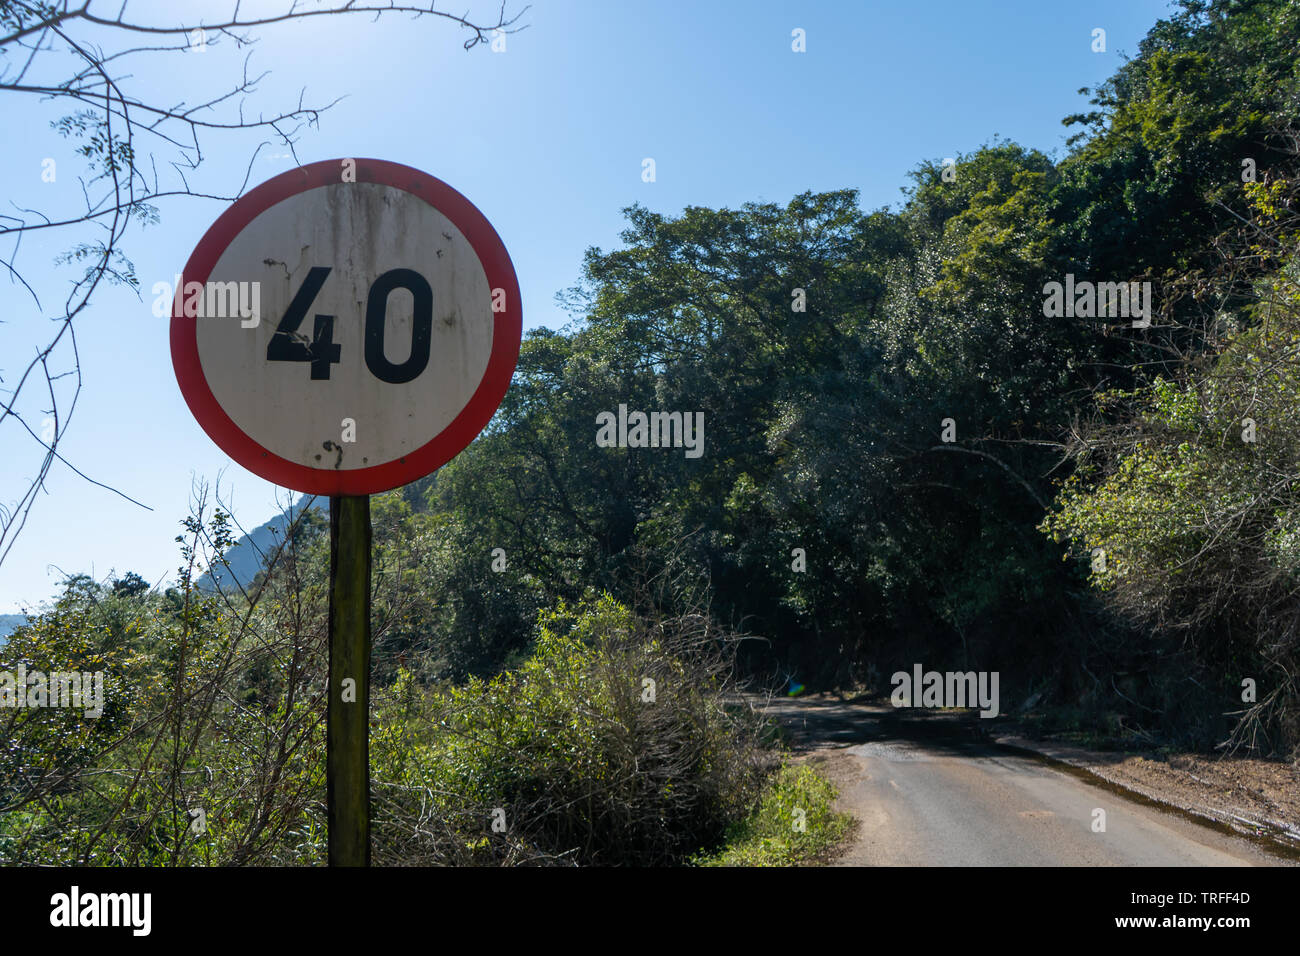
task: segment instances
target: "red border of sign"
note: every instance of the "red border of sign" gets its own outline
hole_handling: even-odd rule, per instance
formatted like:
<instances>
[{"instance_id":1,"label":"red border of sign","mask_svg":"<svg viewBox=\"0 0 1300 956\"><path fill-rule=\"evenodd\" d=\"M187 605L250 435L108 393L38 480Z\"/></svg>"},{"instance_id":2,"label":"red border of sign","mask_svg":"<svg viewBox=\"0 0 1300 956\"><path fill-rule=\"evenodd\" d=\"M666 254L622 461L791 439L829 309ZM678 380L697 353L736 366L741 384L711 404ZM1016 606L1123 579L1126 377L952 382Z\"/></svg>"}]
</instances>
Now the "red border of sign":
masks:
<instances>
[{"instance_id":1,"label":"red border of sign","mask_svg":"<svg viewBox=\"0 0 1300 956\"><path fill-rule=\"evenodd\" d=\"M522 332L522 311L517 277L503 242L482 213L460 193L437 178L410 167L387 161L357 158L356 181L391 186L418 196L450 219L467 238L486 271L489 287L506 291L506 311L495 314L492 346L485 374L467 405L446 428L423 446L395 461L360 469L340 470L310 468L272 454L239 428L219 404L204 376L197 347L197 318L186 318L180 311L181 297L174 297L170 336L173 366L182 394L194 416L208 436L238 464L269 481L301 492L320 495L360 495L376 493L404 485L437 470L466 448L489 422L507 391L516 366ZM206 283L213 267L236 236L258 215L292 195L341 182L342 159L313 163L276 176L247 193L222 214L205 233L186 264L182 281Z\"/></svg>"}]
</instances>

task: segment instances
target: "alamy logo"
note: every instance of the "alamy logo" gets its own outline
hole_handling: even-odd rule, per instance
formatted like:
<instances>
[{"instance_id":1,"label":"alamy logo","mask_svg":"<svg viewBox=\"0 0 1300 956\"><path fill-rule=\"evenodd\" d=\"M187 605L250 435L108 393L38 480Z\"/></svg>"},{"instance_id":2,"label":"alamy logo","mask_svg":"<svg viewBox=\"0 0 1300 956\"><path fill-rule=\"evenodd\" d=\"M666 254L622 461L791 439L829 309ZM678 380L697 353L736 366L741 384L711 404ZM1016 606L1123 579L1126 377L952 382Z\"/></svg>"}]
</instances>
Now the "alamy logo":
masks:
<instances>
[{"instance_id":1,"label":"alamy logo","mask_svg":"<svg viewBox=\"0 0 1300 956\"><path fill-rule=\"evenodd\" d=\"M980 718L991 718L999 715L999 672L923 672L922 664L915 664L912 675L902 671L894 673L890 678L894 688L890 700L894 707L980 707Z\"/></svg>"},{"instance_id":2,"label":"alamy logo","mask_svg":"<svg viewBox=\"0 0 1300 956\"><path fill-rule=\"evenodd\" d=\"M666 412L658 411L647 413L639 411L628 412L626 404L619 404L617 417L612 411L602 411L596 417L596 423L599 427L596 436L596 447L662 448L685 448L685 458L700 458L704 449L704 412Z\"/></svg>"},{"instance_id":3,"label":"alamy logo","mask_svg":"<svg viewBox=\"0 0 1300 956\"><path fill-rule=\"evenodd\" d=\"M155 298L152 309L153 315L160 318L172 315L174 310L190 318L229 318L240 317L242 328L254 328L260 324L260 281L197 282L184 282L182 275L176 274L173 283L157 282L151 287Z\"/></svg>"},{"instance_id":4,"label":"alamy logo","mask_svg":"<svg viewBox=\"0 0 1300 956\"><path fill-rule=\"evenodd\" d=\"M1152 302L1151 282L1107 282L1095 283L1085 280L1076 283L1074 274L1066 274L1064 284L1053 281L1042 287L1045 295L1043 310L1044 317L1133 318L1133 328L1145 328L1150 325Z\"/></svg>"},{"instance_id":5,"label":"alamy logo","mask_svg":"<svg viewBox=\"0 0 1300 956\"><path fill-rule=\"evenodd\" d=\"M19 664L16 672L0 671L0 708L41 708L56 707L85 708L85 717L97 718L102 715L104 700L104 672L55 672L28 671L24 664Z\"/></svg>"},{"instance_id":6,"label":"alamy logo","mask_svg":"<svg viewBox=\"0 0 1300 956\"><path fill-rule=\"evenodd\" d=\"M56 927L131 927L135 936L149 936L151 929L151 893L81 893L78 886L73 885L69 893L56 893L51 898L50 925Z\"/></svg>"}]
</instances>

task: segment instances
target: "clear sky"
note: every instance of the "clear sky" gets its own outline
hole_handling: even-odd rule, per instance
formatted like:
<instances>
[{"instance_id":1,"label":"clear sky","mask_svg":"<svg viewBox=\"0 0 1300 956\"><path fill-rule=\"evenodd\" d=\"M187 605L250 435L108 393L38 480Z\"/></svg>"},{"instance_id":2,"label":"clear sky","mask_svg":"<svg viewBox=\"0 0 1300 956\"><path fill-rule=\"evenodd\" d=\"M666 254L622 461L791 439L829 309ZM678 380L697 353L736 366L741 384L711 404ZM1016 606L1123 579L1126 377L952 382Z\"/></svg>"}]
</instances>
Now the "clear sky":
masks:
<instances>
[{"instance_id":1,"label":"clear sky","mask_svg":"<svg viewBox=\"0 0 1300 956\"><path fill-rule=\"evenodd\" d=\"M926 0L915 4L869 0L656 0L539 0L522 17L528 28L507 38L505 52L462 51L463 31L437 20L335 18L261 29L251 71L270 70L244 111L272 113L294 105L302 88L310 105L345 96L296 145L301 162L364 155L418 166L467 195L491 221L511 253L521 284L525 329L567 323L553 296L577 281L585 248L617 246L623 208L635 202L669 215L689 205L734 207L749 201L785 201L804 190L859 189L864 210L899 203L909 168L978 148L997 135L1059 156L1065 148L1061 117L1088 107L1077 91L1105 79L1171 5L1165 0ZM124 289L102 290L77 325L84 382L78 410L59 450L85 473L151 506L148 512L56 465L25 529L0 569L0 614L35 608L52 595L64 572L137 572L153 583L175 573L179 527L195 480L220 481L246 529L263 522L291 496L232 464L193 421L171 369L167 320L152 315L150 286L175 274L225 203L182 196L160 204L161 223L130 232L123 247L141 278L143 299ZM81 196L74 150L48 128L67 105L4 92L0 98L6 144L0 159L3 206L68 210ZM52 266L57 253L93 235L66 232L25 239L19 262L43 296L41 309L0 275L0 388L26 363L74 272ZM138 58L127 88L169 104L222 93L239 74L241 57L227 41L204 52ZM207 135L200 187L226 193L237 192L259 137ZM0 426L0 502L12 503L38 463L31 439ZM141 19L228 10L231 3L130 1L129 10ZM250 187L292 166L285 148L271 145L253 164ZM461 0L480 19L492 17L497 3ZM58 163L55 183L41 182L42 160ZM642 182L642 159L656 160L657 181ZM806 53L791 51L791 32L806 31ZM1106 53L1091 50L1097 27L1106 30ZM164 183L172 156L157 152ZM288 5L257 0L243 10Z\"/></svg>"}]
</instances>

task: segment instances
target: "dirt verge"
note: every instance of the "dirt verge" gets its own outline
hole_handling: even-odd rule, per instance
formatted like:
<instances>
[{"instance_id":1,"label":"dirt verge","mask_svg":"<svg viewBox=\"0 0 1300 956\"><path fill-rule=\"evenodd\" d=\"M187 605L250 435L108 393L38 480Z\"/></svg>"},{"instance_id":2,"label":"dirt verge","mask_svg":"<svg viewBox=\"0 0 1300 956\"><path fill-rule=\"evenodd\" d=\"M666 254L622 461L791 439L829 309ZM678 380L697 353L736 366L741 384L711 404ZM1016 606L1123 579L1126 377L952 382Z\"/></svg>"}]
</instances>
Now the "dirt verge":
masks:
<instances>
[{"instance_id":1,"label":"dirt verge","mask_svg":"<svg viewBox=\"0 0 1300 956\"><path fill-rule=\"evenodd\" d=\"M1211 757L1187 753L1164 756L1094 751L1049 740L1035 740L1015 734L994 735L996 743L1027 750L1087 771L1108 782L1133 791L1149 799L1210 819L1245 835L1269 838L1292 849L1300 849L1300 767L1281 762L1239 757Z\"/></svg>"}]
</instances>

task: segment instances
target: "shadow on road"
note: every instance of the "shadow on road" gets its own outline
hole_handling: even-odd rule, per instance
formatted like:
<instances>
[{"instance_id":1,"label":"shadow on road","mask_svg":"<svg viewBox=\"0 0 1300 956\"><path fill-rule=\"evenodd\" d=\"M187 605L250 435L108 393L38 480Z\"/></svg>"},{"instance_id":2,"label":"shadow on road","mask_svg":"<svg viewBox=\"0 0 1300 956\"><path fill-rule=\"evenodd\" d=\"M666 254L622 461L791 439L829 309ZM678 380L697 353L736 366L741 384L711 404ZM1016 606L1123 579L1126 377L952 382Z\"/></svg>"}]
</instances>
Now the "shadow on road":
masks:
<instances>
[{"instance_id":1,"label":"shadow on road","mask_svg":"<svg viewBox=\"0 0 1300 956\"><path fill-rule=\"evenodd\" d=\"M787 732L791 749L801 752L828 747L847 747L870 742L895 741L923 743L928 750L971 756L989 756L1007 751L990 738L990 725L998 722L978 717L977 711L897 708L876 699L863 697L846 700L824 696L798 698L775 698L754 704L780 723Z\"/></svg>"}]
</instances>

